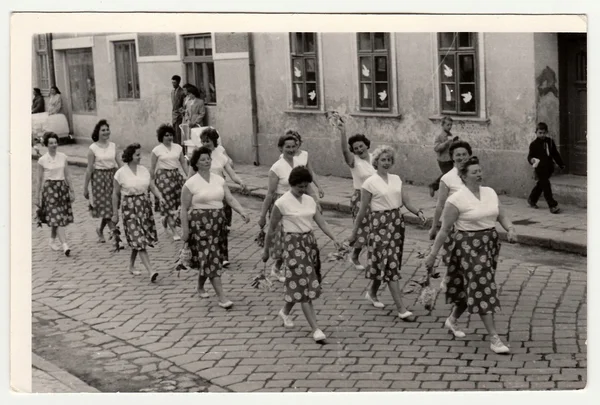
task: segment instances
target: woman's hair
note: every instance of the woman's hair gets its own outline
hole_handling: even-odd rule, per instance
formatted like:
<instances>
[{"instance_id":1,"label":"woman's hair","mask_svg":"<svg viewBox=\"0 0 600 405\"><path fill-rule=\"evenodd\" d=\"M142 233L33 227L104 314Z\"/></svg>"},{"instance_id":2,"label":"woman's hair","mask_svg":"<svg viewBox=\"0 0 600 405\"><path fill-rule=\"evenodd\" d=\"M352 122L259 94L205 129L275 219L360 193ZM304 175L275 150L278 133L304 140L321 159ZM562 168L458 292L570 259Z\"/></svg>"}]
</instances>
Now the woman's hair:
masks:
<instances>
[{"instance_id":1,"label":"woman's hair","mask_svg":"<svg viewBox=\"0 0 600 405\"><path fill-rule=\"evenodd\" d=\"M444 116L441 121L441 123L442 125L448 122L453 122L453 119L452 118L448 116Z\"/></svg>"},{"instance_id":2,"label":"woman's hair","mask_svg":"<svg viewBox=\"0 0 600 405\"><path fill-rule=\"evenodd\" d=\"M59 91L58 87L54 86L51 86L51 89L54 89L57 94L61 94L60 89Z\"/></svg>"},{"instance_id":3,"label":"woman's hair","mask_svg":"<svg viewBox=\"0 0 600 405\"><path fill-rule=\"evenodd\" d=\"M45 147L48 147L49 141L52 138L54 138L58 144L59 140L59 138L57 134L53 132L45 132L43 136L43 143Z\"/></svg>"},{"instance_id":4,"label":"woman's hair","mask_svg":"<svg viewBox=\"0 0 600 405\"><path fill-rule=\"evenodd\" d=\"M302 144L302 138L300 134L295 130L291 129L287 129L284 135L287 136L289 135L294 137L296 140L299 146Z\"/></svg>"},{"instance_id":5,"label":"woman's hair","mask_svg":"<svg viewBox=\"0 0 600 405\"><path fill-rule=\"evenodd\" d=\"M353 144L357 142L362 142L366 145L367 149L369 149L371 144L370 140L363 134L355 134L348 139L348 143L351 152L354 152L353 148Z\"/></svg>"},{"instance_id":6,"label":"woman's hair","mask_svg":"<svg viewBox=\"0 0 600 405\"><path fill-rule=\"evenodd\" d=\"M110 127L107 121L108 120L103 119L99 121L98 121L94 128L94 129L91 136L93 141L96 142L99 140L99 134L100 130L103 126L107 126L109 129Z\"/></svg>"},{"instance_id":7,"label":"woman's hair","mask_svg":"<svg viewBox=\"0 0 600 405\"><path fill-rule=\"evenodd\" d=\"M457 149L462 148L466 149L469 155L471 156L472 154L472 149L469 143L465 141L455 141L457 142L453 142L449 148L449 153L452 158L453 156L453 151Z\"/></svg>"},{"instance_id":8,"label":"woman's hair","mask_svg":"<svg viewBox=\"0 0 600 405\"><path fill-rule=\"evenodd\" d=\"M372 158L372 164L375 169L379 168L378 167L378 163L381 156L386 153L390 155L392 160L392 164L394 164L396 155L394 149L391 147L387 145L382 145L378 147L377 147L373 153Z\"/></svg>"},{"instance_id":9,"label":"woman's hair","mask_svg":"<svg viewBox=\"0 0 600 405\"><path fill-rule=\"evenodd\" d=\"M287 134L279 137L277 144L278 148L281 149L282 149L286 141L291 140L295 142L298 142L298 138L293 135Z\"/></svg>"},{"instance_id":10,"label":"woman's hair","mask_svg":"<svg viewBox=\"0 0 600 405\"><path fill-rule=\"evenodd\" d=\"M175 135L175 131L171 125L171 124L166 123L159 126L156 132L157 132L157 138L160 143L162 143L165 135L170 134L173 136Z\"/></svg>"},{"instance_id":11,"label":"woman's hair","mask_svg":"<svg viewBox=\"0 0 600 405\"><path fill-rule=\"evenodd\" d=\"M480 165L479 160L477 156L471 156L471 157L464 161L458 168L459 175L461 179L467 175L469 167L475 165Z\"/></svg>"},{"instance_id":12,"label":"woman's hair","mask_svg":"<svg viewBox=\"0 0 600 405\"><path fill-rule=\"evenodd\" d=\"M34 91L36 95L42 96L41 90L38 88L33 88L33 92Z\"/></svg>"},{"instance_id":13,"label":"woman's hair","mask_svg":"<svg viewBox=\"0 0 600 405\"><path fill-rule=\"evenodd\" d=\"M142 147L139 143L134 143L129 145L124 149L124 150L122 154L122 162L127 163L131 162L136 151Z\"/></svg>"},{"instance_id":14,"label":"woman's hair","mask_svg":"<svg viewBox=\"0 0 600 405\"><path fill-rule=\"evenodd\" d=\"M198 88L197 87L193 85L188 83L189 84L184 85L184 87L186 90L197 98L201 98L200 92Z\"/></svg>"},{"instance_id":15,"label":"woman's hair","mask_svg":"<svg viewBox=\"0 0 600 405\"><path fill-rule=\"evenodd\" d=\"M201 155L205 154L209 156L210 157L212 153L212 152L209 148L202 146L202 147L195 149L190 160L190 165L197 173L198 169L197 164Z\"/></svg>"},{"instance_id":16,"label":"woman's hair","mask_svg":"<svg viewBox=\"0 0 600 405\"><path fill-rule=\"evenodd\" d=\"M213 144L215 148L218 146L219 135L216 129L212 127L208 127L202 131L200 135L200 139L204 138L208 138Z\"/></svg>"},{"instance_id":17,"label":"woman's hair","mask_svg":"<svg viewBox=\"0 0 600 405\"><path fill-rule=\"evenodd\" d=\"M302 183L311 183L313 180L312 176L309 170L304 166L298 166L293 168L289 176L288 181L290 186L296 186Z\"/></svg>"}]
</instances>

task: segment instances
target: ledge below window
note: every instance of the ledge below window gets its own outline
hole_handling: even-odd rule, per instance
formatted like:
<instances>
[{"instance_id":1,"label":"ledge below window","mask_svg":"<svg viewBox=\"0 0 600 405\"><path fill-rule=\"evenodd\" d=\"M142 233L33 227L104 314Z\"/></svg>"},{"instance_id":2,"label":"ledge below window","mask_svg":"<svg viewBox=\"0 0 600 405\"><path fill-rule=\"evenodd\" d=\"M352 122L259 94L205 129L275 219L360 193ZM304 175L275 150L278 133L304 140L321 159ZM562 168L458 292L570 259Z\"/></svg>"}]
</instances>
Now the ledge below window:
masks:
<instances>
[{"instance_id":1,"label":"ledge below window","mask_svg":"<svg viewBox=\"0 0 600 405\"><path fill-rule=\"evenodd\" d=\"M367 117L380 118L389 118L402 119L402 114L394 112L387 112L375 111L371 112L361 111L356 111L348 114L348 115L356 117L364 117L369 118Z\"/></svg>"},{"instance_id":2,"label":"ledge below window","mask_svg":"<svg viewBox=\"0 0 600 405\"><path fill-rule=\"evenodd\" d=\"M435 114L437 115L429 116L429 120L435 123L441 121L444 117L448 116L448 117L452 118L453 122L474 123L484 125L490 125L490 118L485 118L473 116L461 116L447 115L443 115Z\"/></svg>"},{"instance_id":3,"label":"ledge below window","mask_svg":"<svg viewBox=\"0 0 600 405\"><path fill-rule=\"evenodd\" d=\"M305 109L307 110L301 109L287 109L283 111L288 114L325 114L325 110Z\"/></svg>"}]
</instances>

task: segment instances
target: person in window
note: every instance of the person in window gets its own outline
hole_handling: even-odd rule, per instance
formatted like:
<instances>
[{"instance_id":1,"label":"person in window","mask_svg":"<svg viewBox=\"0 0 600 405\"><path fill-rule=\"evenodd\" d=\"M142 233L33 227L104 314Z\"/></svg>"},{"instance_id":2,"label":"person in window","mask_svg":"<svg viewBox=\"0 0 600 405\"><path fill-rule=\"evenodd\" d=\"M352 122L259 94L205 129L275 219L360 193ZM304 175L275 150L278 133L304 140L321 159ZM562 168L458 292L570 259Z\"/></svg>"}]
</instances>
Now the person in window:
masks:
<instances>
[{"instance_id":1,"label":"person in window","mask_svg":"<svg viewBox=\"0 0 600 405\"><path fill-rule=\"evenodd\" d=\"M41 90L38 88L34 88L33 91L32 112L32 114L41 113L45 112L45 103L44 98L41 93Z\"/></svg>"},{"instance_id":2,"label":"person in window","mask_svg":"<svg viewBox=\"0 0 600 405\"><path fill-rule=\"evenodd\" d=\"M185 112L184 116L183 123L188 124L190 128L201 127L203 123L206 111L204 102L201 96L200 92L196 86L190 84L186 84L185 88L187 91L187 100L185 104Z\"/></svg>"},{"instance_id":3,"label":"person in window","mask_svg":"<svg viewBox=\"0 0 600 405\"><path fill-rule=\"evenodd\" d=\"M295 326L289 316L292 309L296 303L300 303L304 314L312 330L313 339L318 342L325 340L326 336L318 326L313 301L321 295L321 267L320 254L312 224L313 220L325 234L334 242L335 248L339 249L340 245L330 230L324 218L317 208L315 200L306 193L312 178L310 171L304 166L297 166L291 170L288 180L290 190L284 193L275 203L272 211L270 223L265 239L264 251L262 258L264 262L268 261L271 244L271 237L278 232L277 227L281 224L283 231L283 251L282 258L285 263L285 290L284 297L285 305L279 312L285 327L291 328Z\"/></svg>"},{"instance_id":4,"label":"person in window","mask_svg":"<svg viewBox=\"0 0 600 405\"><path fill-rule=\"evenodd\" d=\"M494 320L494 313L500 311L500 304L495 277L500 247L499 236L495 226L498 221L507 232L507 240L512 243L516 241L515 228L501 206L497 194L492 188L481 186L483 178L479 159L474 156L466 160L457 171L465 186L447 199L442 216L442 226L436 237L433 247L425 260L425 265L428 269L433 267L438 253L454 226L455 231L452 237L454 243L450 255L448 270L445 278L447 302L453 304L452 312L444 324L456 337L464 337L465 333L458 328L457 320L466 311L480 316L491 338L490 349L498 354L507 353L511 350L499 339Z\"/></svg>"},{"instance_id":5,"label":"person in window","mask_svg":"<svg viewBox=\"0 0 600 405\"><path fill-rule=\"evenodd\" d=\"M48 107L47 111L49 115L57 114L61 113L62 109L62 102L61 93L55 85L50 88L50 95L48 103Z\"/></svg>"},{"instance_id":6,"label":"person in window","mask_svg":"<svg viewBox=\"0 0 600 405\"><path fill-rule=\"evenodd\" d=\"M61 152L57 152L59 138L54 132L48 132L44 134L43 141L48 150L38 161L38 179L37 202L42 217L37 219L51 227L51 236L49 245L52 250L60 250L61 246L65 255L69 256L71 251L67 241L65 227L74 222L72 203L75 198L74 191L68 169L67 156ZM56 241L57 235L60 242Z\"/></svg>"},{"instance_id":7,"label":"person in window","mask_svg":"<svg viewBox=\"0 0 600 405\"><path fill-rule=\"evenodd\" d=\"M233 303L224 295L221 279L223 258L222 251L219 247L225 216L223 210L223 200L242 216L243 220L248 224L249 218L240 204L231 194L223 178L211 172L212 150L203 146L194 150L190 162L190 167L197 173L186 181L183 187L181 197L181 209L182 241L187 242L191 253L191 268L199 270L197 286L197 292L202 299L209 296L204 289L205 281L209 279L218 297L220 307L227 309L232 307Z\"/></svg>"},{"instance_id":8,"label":"person in window","mask_svg":"<svg viewBox=\"0 0 600 405\"><path fill-rule=\"evenodd\" d=\"M139 271L135 270L135 263L138 253L149 276L150 282L155 283L158 277L158 272L154 271L147 252L147 247L153 247L158 240L149 191L160 201L161 206L166 206L166 202L157 188L151 180L150 172L140 164L141 156L141 146L137 143L132 143L125 148L122 155L122 160L125 164L114 174L112 202L113 210L112 222L117 225L119 218L118 209L120 203L124 231L128 244L131 249L129 272L134 275L141 275Z\"/></svg>"},{"instance_id":9,"label":"person in window","mask_svg":"<svg viewBox=\"0 0 600 405\"><path fill-rule=\"evenodd\" d=\"M425 223L426 219L421 208L417 210L412 203L406 188L402 186L400 177L389 172L395 161L395 151L389 146L384 145L379 147L373 152L372 163L376 173L363 182L361 190L361 204L349 242L351 246L356 240L358 230L370 206L371 212L369 216L369 234L367 238L368 256L365 277L371 280L371 286L365 297L377 308L383 308L384 304L379 301L377 294L382 282L386 282L398 311L398 317L404 322L414 322L416 318L403 303L402 292L399 284L405 234L405 225L401 210L403 206Z\"/></svg>"},{"instance_id":10,"label":"person in window","mask_svg":"<svg viewBox=\"0 0 600 405\"><path fill-rule=\"evenodd\" d=\"M172 110L172 125L175 132L174 142L181 145L182 141L181 130L179 126L183 122L183 118L185 110L184 105L186 95L183 89L180 85L181 81L181 77L179 75L175 75L171 77L171 81L173 88L171 92Z\"/></svg>"}]
</instances>

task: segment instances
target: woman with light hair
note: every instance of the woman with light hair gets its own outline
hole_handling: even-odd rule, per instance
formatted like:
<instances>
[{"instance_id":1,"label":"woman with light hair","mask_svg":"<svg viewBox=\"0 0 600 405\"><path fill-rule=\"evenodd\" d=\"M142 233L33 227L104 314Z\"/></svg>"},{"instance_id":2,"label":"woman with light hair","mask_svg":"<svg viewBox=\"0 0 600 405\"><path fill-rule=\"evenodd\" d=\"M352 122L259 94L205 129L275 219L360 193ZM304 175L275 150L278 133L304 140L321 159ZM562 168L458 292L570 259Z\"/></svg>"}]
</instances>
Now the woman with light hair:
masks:
<instances>
[{"instance_id":1,"label":"woman with light hair","mask_svg":"<svg viewBox=\"0 0 600 405\"><path fill-rule=\"evenodd\" d=\"M399 176L388 172L395 163L396 153L391 147L384 145L377 148L372 154L372 165L376 169L376 173L363 182L361 190L361 200L360 207L349 242L352 244L356 240L359 227L369 208L371 209L368 219L369 225L369 232L367 239L368 256L365 276L372 281L370 288L366 294L366 298L377 308L383 308L384 304L379 301L377 294L382 282L386 282L398 311L398 317L404 322L413 322L417 319L405 306L402 299L402 292L399 283L405 233L405 226L401 208L405 207L425 224L426 220L422 209L416 209L412 203L406 189L402 187L402 182Z\"/></svg>"}]
</instances>

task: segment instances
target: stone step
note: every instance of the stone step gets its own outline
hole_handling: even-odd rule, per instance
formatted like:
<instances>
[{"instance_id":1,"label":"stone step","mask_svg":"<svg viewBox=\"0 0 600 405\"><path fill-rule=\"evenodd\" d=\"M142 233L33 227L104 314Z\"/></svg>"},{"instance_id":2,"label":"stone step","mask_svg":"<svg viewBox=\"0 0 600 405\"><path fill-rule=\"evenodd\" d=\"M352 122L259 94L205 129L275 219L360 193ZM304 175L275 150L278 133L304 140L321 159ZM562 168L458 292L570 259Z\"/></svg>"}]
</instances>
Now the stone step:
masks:
<instances>
[{"instance_id":1,"label":"stone step","mask_svg":"<svg viewBox=\"0 0 600 405\"><path fill-rule=\"evenodd\" d=\"M560 204L573 205L583 208L587 208L587 176L579 176L568 174L560 174L551 178L552 189L555 198Z\"/></svg>"}]
</instances>

